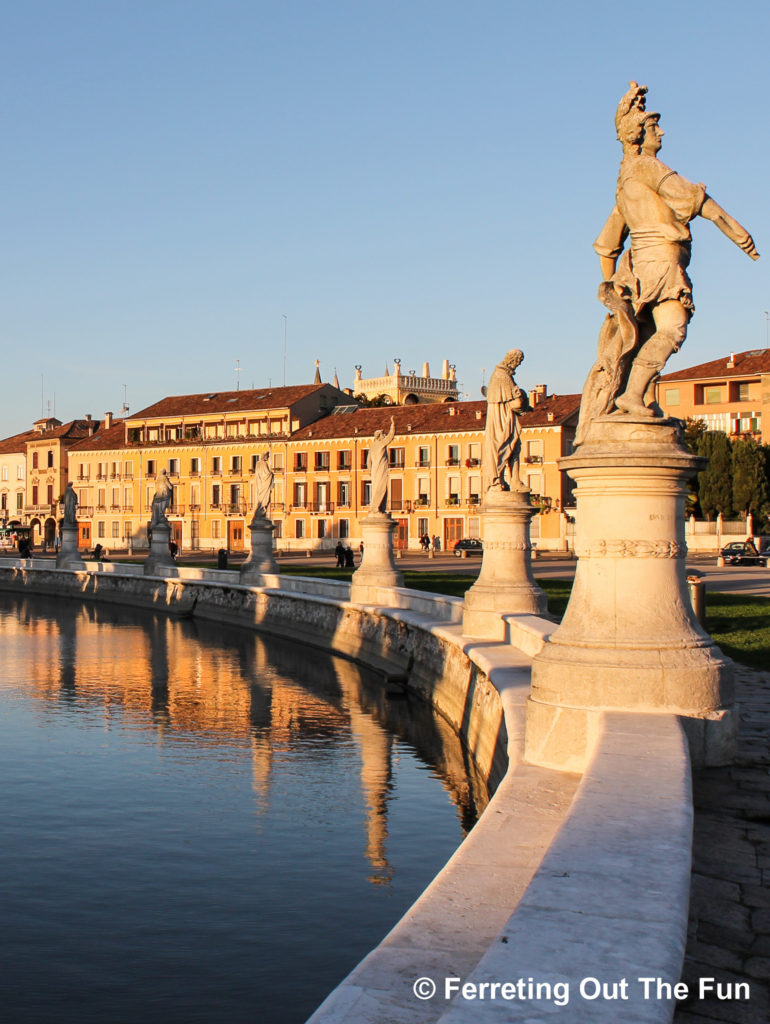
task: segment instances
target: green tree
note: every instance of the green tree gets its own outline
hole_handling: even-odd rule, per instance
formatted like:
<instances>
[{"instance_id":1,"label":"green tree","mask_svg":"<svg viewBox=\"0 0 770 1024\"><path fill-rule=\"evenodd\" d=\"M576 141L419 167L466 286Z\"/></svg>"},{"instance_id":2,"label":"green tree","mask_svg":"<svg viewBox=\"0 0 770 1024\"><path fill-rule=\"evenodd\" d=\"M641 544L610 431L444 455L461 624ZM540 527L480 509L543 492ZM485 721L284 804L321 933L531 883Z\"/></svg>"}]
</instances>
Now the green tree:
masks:
<instances>
[{"instance_id":1,"label":"green tree","mask_svg":"<svg viewBox=\"0 0 770 1024\"><path fill-rule=\"evenodd\" d=\"M701 419L688 417L684 422L684 445L694 455L698 454L698 444L700 439L707 430L706 422ZM699 489L697 476L692 476L688 482L688 492L685 499L686 503L685 508L686 516L703 516L699 503Z\"/></svg>"},{"instance_id":2,"label":"green tree","mask_svg":"<svg viewBox=\"0 0 770 1024\"><path fill-rule=\"evenodd\" d=\"M378 407L391 406L393 402L390 396L382 393L375 396L369 397L362 393L354 395L354 399L363 407Z\"/></svg>"},{"instance_id":3,"label":"green tree","mask_svg":"<svg viewBox=\"0 0 770 1024\"><path fill-rule=\"evenodd\" d=\"M698 444L700 439L707 430L707 426L704 420L697 418L692 418L688 417L684 422L684 444L692 454L698 454Z\"/></svg>"},{"instance_id":4,"label":"green tree","mask_svg":"<svg viewBox=\"0 0 770 1024\"><path fill-rule=\"evenodd\" d=\"M749 438L733 441L733 491L732 502L734 510L743 514L759 512L768 500L768 484L766 472L766 460L762 445Z\"/></svg>"},{"instance_id":5,"label":"green tree","mask_svg":"<svg viewBox=\"0 0 770 1024\"><path fill-rule=\"evenodd\" d=\"M724 432L712 431L705 431L698 440L698 454L707 457L709 461L706 469L698 474L698 495L702 513L706 518L711 519L721 512L725 517L732 513L732 453L729 440Z\"/></svg>"}]
</instances>

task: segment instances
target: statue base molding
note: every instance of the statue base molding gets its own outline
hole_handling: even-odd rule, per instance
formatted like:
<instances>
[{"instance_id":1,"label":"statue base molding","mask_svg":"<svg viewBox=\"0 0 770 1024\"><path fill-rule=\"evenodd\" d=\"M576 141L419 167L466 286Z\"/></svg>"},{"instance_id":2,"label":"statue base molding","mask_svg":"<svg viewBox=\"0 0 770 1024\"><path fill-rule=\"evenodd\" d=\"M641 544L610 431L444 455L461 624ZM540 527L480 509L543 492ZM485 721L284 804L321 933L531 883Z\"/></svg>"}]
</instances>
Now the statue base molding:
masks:
<instances>
[{"instance_id":1,"label":"statue base molding","mask_svg":"<svg viewBox=\"0 0 770 1024\"><path fill-rule=\"evenodd\" d=\"M249 526L251 538L251 551L248 558L240 567L240 578L242 583L260 583L263 574L278 574L280 570L273 553L273 535L275 528L275 524L265 517L253 519Z\"/></svg>"},{"instance_id":2,"label":"statue base molding","mask_svg":"<svg viewBox=\"0 0 770 1024\"><path fill-rule=\"evenodd\" d=\"M490 489L487 493L480 511L484 544L481 570L478 579L466 594L463 618L463 635L502 641L508 638L504 616L511 614L543 614L547 606L547 597L532 577L531 560L530 523L538 510L530 504L530 491L506 491Z\"/></svg>"},{"instance_id":3,"label":"statue base molding","mask_svg":"<svg viewBox=\"0 0 770 1024\"><path fill-rule=\"evenodd\" d=\"M387 513L373 513L361 520L362 539L364 547L362 562L359 568L352 576L350 598L352 602L364 604L374 604L379 603L375 592L384 587L403 587L403 575L395 568L393 538L398 523Z\"/></svg>"},{"instance_id":4,"label":"statue base molding","mask_svg":"<svg viewBox=\"0 0 770 1024\"><path fill-rule=\"evenodd\" d=\"M532 663L532 692L528 702L525 759L534 764L579 771L585 767L601 726L601 713L608 710L675 714L681 717L695 767L728 764L733 756L738 720L733 695L733 667L696 620L688 592L685 567L684 508L688 480L705 463L684 448L680 421L609 415L593 421L585 441L574 454L558 462L577 483L578 533L576 544L578 563L571 598L561 624Z\"/></svg>"},{"instance_id":5,"label":"statue base molding","mask_svg":"<svg viewBox=\"0 0 770 1024\"><path fill-rule=\"evenodd\" d=\"M65 523L60 528L60 549L56 556L56 567L64 569L85 569L85 564L78 546L78 529L77 525Z\"/></svg>"},{"instance_id":6,"label":"statue base molding","mask_svg":"<svg viewBox=\"0 0 770 1024\"><path fill-rule=\"evenodd\" d=\"M156 525L151 528L152 533L150 547L150 552L144 563L144 575L170 575L169 570L175 569L175 564L169 550L169 545L171 530L168 525Z\"/></svg>"}]
</instances>

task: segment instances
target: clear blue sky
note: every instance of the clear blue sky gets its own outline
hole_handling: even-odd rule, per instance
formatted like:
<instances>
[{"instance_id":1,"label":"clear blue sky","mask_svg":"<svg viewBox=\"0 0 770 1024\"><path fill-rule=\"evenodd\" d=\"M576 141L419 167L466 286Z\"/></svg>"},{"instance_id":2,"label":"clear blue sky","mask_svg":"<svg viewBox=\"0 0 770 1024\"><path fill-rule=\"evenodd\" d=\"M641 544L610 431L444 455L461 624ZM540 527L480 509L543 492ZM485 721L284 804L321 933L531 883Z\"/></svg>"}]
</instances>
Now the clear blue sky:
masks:
<instances>
[{"instance_id":1,"label":"clear blue sky","mask_svg":"<svg viewBox=\"0 0 770 1024\"><path fill-rule=\"evenodd\" d=\"M691 266L697 311L683 352L669 361L669 370L767 343L764 310L770 308L770 138L767 93L770 50L770 6L766 3L522 3L510 0L28 0L2 0L0 30L3 126L0 328L4 361L0 437L26 429L41 413L41 387L60 419L121 409L124 383L134 412L165 395L236 387L235 362L240 359L242 388L283 382L284 313L288 319L287 383L308 382L319 357L323 377L351 384L355 363L374 376L398 355L406 370L449 358L468 397L478 398L483 375L513 345L527 354L519 376L525 387L544 382L558 392L579 391L593 358L603 310L596 300L599 265L591 246L612 206L620 151L612 126L615 108L631 77L649 85L649 107L662 112L663 161L697 182L751 231L763 258L755 265L705 220L694 224L695 254Z\"/></svg>"}]
</instances>

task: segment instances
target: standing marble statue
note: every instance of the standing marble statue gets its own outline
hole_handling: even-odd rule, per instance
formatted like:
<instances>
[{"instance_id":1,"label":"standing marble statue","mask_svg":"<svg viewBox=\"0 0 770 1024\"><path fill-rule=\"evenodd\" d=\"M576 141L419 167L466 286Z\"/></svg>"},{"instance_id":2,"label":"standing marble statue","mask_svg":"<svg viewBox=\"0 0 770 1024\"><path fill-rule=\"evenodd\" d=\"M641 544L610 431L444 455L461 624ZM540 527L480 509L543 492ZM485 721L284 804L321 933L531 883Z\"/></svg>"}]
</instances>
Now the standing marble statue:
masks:
<instances>
[{"instance_id":1,"label":"standing marble statue","mask_svg":"<svg viewBox=\"0 0 770 1024\"><path fill-rule=\"evenodd\" d=\"M255 465L255 509L252 522L258 519L265 519L270 504L274 481L274 474L269 465L269 453L265 452Z\"/></svg>"},{"instance_id":2,"label":"standing marble statue","mask_svg":"<svg viewBox=\"0 0 770 1024\"><path fill-rule=\"evenodd\" d=\"M387 494L389 467L387 450L395 435L394 421L391 417L390 431L377 430L374 435L373 441L367 457L367 469L371 475L371 513L385 513L387 504Z\"/></svg>"},{"instance_id":3,"label":"standing marble statue","mask_svg":"<svg viewBox=\"0 0 770 1024\"><path fill-rule=\"evenodd\" d=\"M486 424L482 450L482 490L485 495L491 488L504 491L522 491L526 488L520 477L519 470L521 448L519 414L528 410L529 406L527 392L518 386L515 379L515 371L524 359L522 350L515 349L508 352L492 373L486 392L487 404Z\"/></svg>"},{"instance_id":4,"label":"standing marble statue","mask_svg":"<svg viewBox=\"0 0 770 1024\"><path fill-rule=\"evenodd\" d=\"M173 496L173 489L168 477L166 469L163 469L158 479L155 492L152 501L151 527L162 526L168 526L166 515L167 510L171 504Z\"/></svg>"},{"instance_id":5,"label":"standing marble statue","mask_svg":"<svg viewBox=\"0 0 770 1024\"><path fill-rule=\"evenodd\" d=\"M713 223L754 261L760 257L748 232L709 197L703 184L693 184L657 159L663 136L659 114L646 110L646 88L633 81L616 110L615 127L624 151L617 184L615 206L593 247L599 256L603 281L598 296L609 312L600 333L598 357L585 384L575 444L583 442L590 423L597 417L616 411L639 417L661 416L652 396L654 385L668 358L682 346L694 308L691 282L686 271L691 255L690 223L698 214Z\"/></svg>"},{"instance_id":6,"label":"standing marble statue","mask_svg":"<svg viewBox=\"0 0 770 1024\"><path fill-rule=\"evenodd\" d=\"M71 481L67 485L64 495L64 515L63 524L70 526L74 526L77 524L76 511L78 504L77 496Z\"/></svg>"}]
</instances>

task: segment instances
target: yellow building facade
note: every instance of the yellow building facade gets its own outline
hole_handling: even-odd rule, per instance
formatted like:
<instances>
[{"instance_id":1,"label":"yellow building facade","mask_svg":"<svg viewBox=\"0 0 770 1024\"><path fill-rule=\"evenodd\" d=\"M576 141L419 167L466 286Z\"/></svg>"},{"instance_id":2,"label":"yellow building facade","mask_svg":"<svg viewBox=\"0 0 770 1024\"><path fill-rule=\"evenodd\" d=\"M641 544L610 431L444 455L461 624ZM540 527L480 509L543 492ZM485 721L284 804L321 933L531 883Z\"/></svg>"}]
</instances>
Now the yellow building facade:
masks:
<instances>
[{"instance_id":1,"label":"yellow building facade","mask_svg":"<svg viewBox=\"0 0 770 1024\"><path fill-rule=\"evenodd\" d=\"M284 552L334 548L340 540L355 547L361 539L360 520L370 512L370 480L365 461L375 430L388 430L393 417L396 434L390 447L389 508L398 525L396 545L416 550L425 533L446 550L462 537L481 536L481 449L486 413L486 402L421 403L381 408L359 408L347 394L327 384L291 388L168 398L125 420L114 421L108 413L100 429L69 450L69 474L77 494L80 543L85 549L99 543L110 551L146 547L151 503L159 474L166 469L174 491L168 518L181 551L245 550L249 545L248 523L254 508L254 468L266 451L275 477L270 516L276 527L276 547ZM580 396L549 396L541 388L533 394L534 408L522 417L522 474L542 510L533 529L543 547L564 547L564 508L571 503L569 483L558 468L557 459L571 452Z\"/></svg>"}]
</instances>

